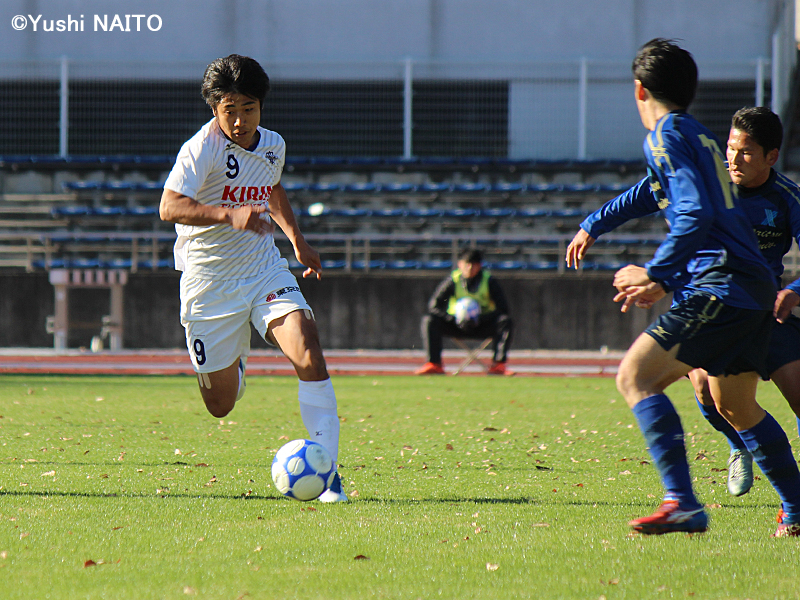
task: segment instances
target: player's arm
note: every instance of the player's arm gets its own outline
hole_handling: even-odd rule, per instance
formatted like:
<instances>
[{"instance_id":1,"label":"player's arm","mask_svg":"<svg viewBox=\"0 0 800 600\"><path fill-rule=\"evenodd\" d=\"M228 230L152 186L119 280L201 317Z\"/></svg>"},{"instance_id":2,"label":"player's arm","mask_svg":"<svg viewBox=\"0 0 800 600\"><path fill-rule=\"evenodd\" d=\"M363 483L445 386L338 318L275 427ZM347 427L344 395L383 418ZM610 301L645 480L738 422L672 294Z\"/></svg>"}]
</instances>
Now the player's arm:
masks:
<instances>
[{"instance_id":1,"label":"player's arm","mask_svg":"<svg viewBox=\"0 0 800 600\"><path fill-rule=\"evenodd\" d=\"M203 204L190 197L165 187L161 200L159 210L160 217L163 221L187 225L202 226L221 224L228 224L235 229L252 231L262 235L271 231L270 223L260 217L267 210L265 206L247 205L233 209Z\"/></svg>"},{"instance_id":2,"label":"player's arm","mask_svg":"<svg viewBox=\"0 0 800 600\"><path fill-rule=\"evenodd\" d=\"M299 228L285 190L281 184L277 183L273 188L269 200L270 215L274 222L284 233L292 244L297 260L307 268L303 273L303 277L316 275L317 279L321 278L322 267L319 253L307 243Z\"/></svg>"},{"instance_id":3,"label":"player's arm","mask_svg":"<svg viewBox=\"0 0 800 600\"><path fill-rule=\"evenodd\" d=\"M566 254L566 261L567 267L577 269L589 250L600 235L612 231L623 224L631 220L652 214L660 210L650 188L649 181L646 177L622 194L607 202L599 209L587 217L581 224L578 232L568 246Z\"/></svg>"},{"instance_id":4,"label":"player's arm","mask_svg":"<svg viewBox=\"0 0 800 600\"><path fill-rule=\"evenodd\" d=\"M454 317L447 312L447 308L451 297L455 294L455 284L452 278L449 276L440 282L429 301L428 308L430 314L434 315L446 320L454 322Z\"/></svg>"},{"instance_id":5,"label":"player's arm","mask_svg":"<svg viewBox=\"0 0 800 600\"><path fill-rule=\"evenodd\" d=\"M778 292L774 308L774 315L779 322L784 322L791 313L794 308L800 305L800 279L797 279ZM800 190L793 186L792 193L785 196L787 209L787 220L790 226L792 235L800 245L800 197L795 196Z\"/></svg>"}]
</instances>

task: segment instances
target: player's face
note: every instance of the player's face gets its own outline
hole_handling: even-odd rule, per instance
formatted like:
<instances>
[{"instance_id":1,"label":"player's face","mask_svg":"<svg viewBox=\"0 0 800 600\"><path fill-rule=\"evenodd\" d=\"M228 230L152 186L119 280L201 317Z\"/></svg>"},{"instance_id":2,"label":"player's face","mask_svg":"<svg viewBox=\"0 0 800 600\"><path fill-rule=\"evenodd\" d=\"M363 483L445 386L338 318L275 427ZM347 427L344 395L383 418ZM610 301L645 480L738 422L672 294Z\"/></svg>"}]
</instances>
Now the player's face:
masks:
<instances>
[{"instance_id":1,"label":"player's face","mask_svg":"<svg viewBox=\"0 0 800 600\"><path fill-rule=\"evenodd\" d=\"M220 102L213 111L224 134L231 140L243 148L248 149L257 141L257 128L260 122L261 115L259 100L239 93L224 96Z\"/></svg>"},{"instance_id":2,"label":"player's face","mask_svg":"<svg viewBox=\"0 0 800 600\"><path fill-rule=\"evenodd\" d=\"M733 182L743 187L752 188L758 187L768 180L771 167L775 164L778 154L777 149L765 154L763 147L753 140L751 136L745 132L737 129L731 129L727 145L728 169Z\"/></svg>"},{"instance_id":3,"label":"player's face","mask_svg":"<svg viewBox=\"0 0 800 600\"><path fill-rule=\"evenodd\" d=\"M458 266L460 270L463 277L470 279L476 276L480 272L481 268L481 263L473 263L462 260L458 260Z\"/></svg>"}]
</instances>

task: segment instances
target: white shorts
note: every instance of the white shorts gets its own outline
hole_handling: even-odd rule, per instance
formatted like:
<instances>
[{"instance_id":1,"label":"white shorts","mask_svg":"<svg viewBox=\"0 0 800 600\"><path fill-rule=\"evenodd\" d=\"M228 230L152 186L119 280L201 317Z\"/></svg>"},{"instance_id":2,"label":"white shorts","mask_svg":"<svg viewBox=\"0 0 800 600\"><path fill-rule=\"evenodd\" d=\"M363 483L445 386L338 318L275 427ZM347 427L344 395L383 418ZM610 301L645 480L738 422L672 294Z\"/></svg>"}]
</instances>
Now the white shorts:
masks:
<instances>
[{"instance_id":1,"label":"white shorts","mask_svg":"<svg viewBox=\"0 0 800 600\"><path fill-rule=\"evenodd\" d=\"M182 276L180 286L181 310L181 322L185 329L187 346L195 371L199 373L211 373L229 367L241 356L248 357L250 348L251 322L264 340L270 322L297 310L308 310L313 318L310 308L301 292L296 279L288 269L288 262L282 258L272 269L257 276L242 279L215 281Z\"/></svg>"}]
</instances>

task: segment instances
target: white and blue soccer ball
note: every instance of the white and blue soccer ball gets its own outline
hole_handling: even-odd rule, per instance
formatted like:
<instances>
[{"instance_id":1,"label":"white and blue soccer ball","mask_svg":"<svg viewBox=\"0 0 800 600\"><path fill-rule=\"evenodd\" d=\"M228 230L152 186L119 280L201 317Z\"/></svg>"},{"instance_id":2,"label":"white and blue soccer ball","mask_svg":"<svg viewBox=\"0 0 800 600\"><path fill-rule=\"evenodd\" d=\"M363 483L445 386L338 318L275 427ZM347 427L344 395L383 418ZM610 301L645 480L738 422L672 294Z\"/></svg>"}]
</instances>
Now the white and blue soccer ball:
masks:
<instances>
[{"instance_id":1,"label":"white and blue soccer ball","mask_svg":"<svg viewBox=\"0 0 800 600\"><path fill-rule=\"evenodd\" d=\"M328 489L334 478L336 471L334 463L328 451L319 443L303 439L296 439L287 443L279 449L273 460L271 469L273 482L280 493L290 498L301 501L309 501L317 498Z\"/></svg>"},{"instance_id":2,"label":"white and blue soccer ball","mask_svg":"<svg viewBox=\"0 0 800 600\"><path fill-rule=\"evenodd\" d=\"M479 303L473 297L462 297L456 302L455 309L455 319L457 324L461 325L470 321L477 321L481 313L481 308Z\"/></svg>"}]
</instances>

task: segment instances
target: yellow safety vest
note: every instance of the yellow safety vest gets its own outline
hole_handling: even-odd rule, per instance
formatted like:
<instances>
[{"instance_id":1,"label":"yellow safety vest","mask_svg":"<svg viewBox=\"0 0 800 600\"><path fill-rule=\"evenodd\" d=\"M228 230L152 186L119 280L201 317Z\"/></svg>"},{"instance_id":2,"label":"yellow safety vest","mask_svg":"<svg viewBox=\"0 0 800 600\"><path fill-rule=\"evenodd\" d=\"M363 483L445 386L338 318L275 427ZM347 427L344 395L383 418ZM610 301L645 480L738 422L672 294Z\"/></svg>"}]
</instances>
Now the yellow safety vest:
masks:
<instances>
[{"instance_id":1,"label":"yellow safety vest","mask_svg":"<svg viewBox=\"0 0 800 600\"><path fill-rule=\"evenodd\" d=\"M465 281L460 270L454 270L451 275L455 285L455 295L450 297L447 312L453 316L455 313L455 305L460 298L467 297L471 297L475 299L481 307L482 312L491 312L495 310L495 303L490 297L488 281L491 273L486 269L482 269L481 273L482 275L480 283L475 293L470 293L467 289Z\"/></svg>"}]
</instances>

